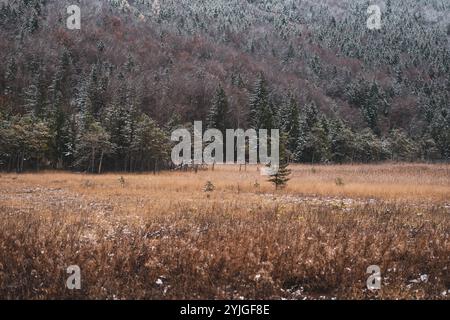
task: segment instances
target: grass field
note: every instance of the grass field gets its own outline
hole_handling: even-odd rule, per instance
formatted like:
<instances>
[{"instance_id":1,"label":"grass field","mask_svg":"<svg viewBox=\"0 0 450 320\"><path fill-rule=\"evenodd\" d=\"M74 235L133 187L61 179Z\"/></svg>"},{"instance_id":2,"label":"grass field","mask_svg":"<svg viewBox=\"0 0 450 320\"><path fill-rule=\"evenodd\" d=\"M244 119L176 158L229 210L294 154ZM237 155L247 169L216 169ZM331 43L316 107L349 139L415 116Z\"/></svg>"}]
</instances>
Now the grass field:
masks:
<instances>
[{"instance_id":1,"label":"grass field","mask_svg":"<svg viewBox=\"0 0 450 320\"><path fill-rule=\"evenodd\" d=\"M253 166L241 170L235 166L216 167L215 171L183 172L137 175L108 174L100 176L70 173L2 174L0 180L0 298L5 299L327 299L417 299L450 299L450 165L385 164L381 165L311 166L291 166L293 173L287 188L277 192ZM71 265L80 265L82 288L74 291L66 289L66 268ZM367 268L371 265L380 265L382 278L381 290L371 291L366 288ZM212 192L204 192L206 181L211 181L215 188Z\"/></svg>"}]
</instances>

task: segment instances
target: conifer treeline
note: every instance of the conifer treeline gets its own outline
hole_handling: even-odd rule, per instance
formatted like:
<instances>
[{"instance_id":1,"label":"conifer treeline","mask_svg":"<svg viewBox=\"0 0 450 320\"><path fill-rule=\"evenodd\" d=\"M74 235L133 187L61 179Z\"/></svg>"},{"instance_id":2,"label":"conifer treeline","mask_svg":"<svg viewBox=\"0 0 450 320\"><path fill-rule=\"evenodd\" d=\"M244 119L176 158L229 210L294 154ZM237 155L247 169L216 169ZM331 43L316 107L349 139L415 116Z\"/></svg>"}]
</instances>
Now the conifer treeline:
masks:
<instances>
[{"instance_id":1,"label":"conifer treeline","mask_svg":"<svg viewBox=\"0 0 450 320\"><path fill-rule=\"evenodd\" d=\"M290 161L313 163L369 162L386 160L403 161L448 161L450 157L450 62L448 25L430 22L425 15L411 14L421 5L439 14L449 12L450 5L435 0L407 1L402 4L386 2L383 30L374 32L366 29L364 1L344 1L347 12L336 17L333 8L306 3L259 1L162 1L158 17L146 1L133 3L146 19L136 19L134 12L112 1L79 1L83 14L82 31L70 31L65 28L67 2L47 0L3 1L0 7L0 58L3 62L0 66L0 170L19 171L46 168L77 170L92 172L117 171L156 171L170 166L171 131L202 119L208 126L224 130L228 128L280 128L286 135L286 146Z\"/></svg>"}]
</instances>

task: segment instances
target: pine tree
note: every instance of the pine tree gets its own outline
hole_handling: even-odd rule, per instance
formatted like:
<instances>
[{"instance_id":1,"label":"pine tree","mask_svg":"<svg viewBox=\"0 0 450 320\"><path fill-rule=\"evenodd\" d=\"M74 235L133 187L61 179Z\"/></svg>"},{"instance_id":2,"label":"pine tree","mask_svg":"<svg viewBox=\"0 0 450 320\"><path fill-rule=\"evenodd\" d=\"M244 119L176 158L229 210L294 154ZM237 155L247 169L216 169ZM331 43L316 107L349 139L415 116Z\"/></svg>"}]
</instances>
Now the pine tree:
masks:
<instances>
[{"instance_id":1,"label":"pine tree","mask_svg":"<svg viewBox=\"0 0 450 320\"><path fill-rule=\"evenodd\" d=\"M275 108L273 104L269 103L264 105L260 113L260 120L259 129L266 129L268 130L273 129L278 127L277 124L277 120L275 116L275 111L274 113Z\"/></svg>"},{"instance_id":2,"label":"pine tree","mask_svg":"<svg viewBox=\"0 0 450 320\"><path fill-rule=\"evenodd\" d=\"M76 158L75 165L77 167L85 168L87 172L96 173L101 173L103 164L104 156L113 151L114 146L110 141L110 136L99 122L92 122L87 129L80 137L77 146L75 157Z\"/></svg>"},{"instance_id":3,"label":"pine tree","mask_svg":"<svg viewBox=\"0 0 450 320\"><path fill-rule=\"evenodd\" d=\"M14 94L15 89L14 84L15 79L16 81L17 73L17 66L16 61L14 57L10 57L7 62L5 76L6 84L4 92L5 95L10 95Z\"/></svg>"},{"instance_id":4,"label":"pine tree","mask_svg":"<svg viewBox=\"0 0 450 320\"><path fill-rule=\"evenodd\" d=\"M249 121L250 127L257 130L261 128L264 129L269 129L262 127L262 122L269 120L262 118L270 116L269 110L270 110L268 98L268 92L265 78L261 73L258 78L256 83L255 88L250 98L250 108Z\"/></svg>"},{"instance_id":5,"label":"pine tree","mask_svg":"<svg viewBox=\"0 0 450 320\"><path fill-rule=\"evenodd\" d=\"M287 116L283 128L284 132L288 134L288 138L287 147L291 152L295 152L298 146L298 139L300 132L300 128L299 109L294 97L290 94L288 99Z\"/></svg>"},{"instance_id":6,"label":"pine tree","mask_svg":"<svg viewBox=\"0 0 450 320\"><path fill-rule=\"evenodd\" d=\"M107 130L111 137L111 142L116 146L114 156L115 170L123 170L128 171L131 167L132 158L131 151L132 145L136 135L136 130L139 113L137 109L137 100L138 98L135 91L122 74L118 78L120 82L120 87L114 102L105 111L104 121Z\"/></svg>"},{"instance_id":7,"label":"pine tree","mask_svg":"<svg viewBox=\"0 0 450 320\"><path fill-rule=\"evenodd\" d=\"M220 130L224 135L226 130L231 128L230 120L230 114L226 94L223 88L220 86L216 91L207 119L207 125L209 129L216 129Z\"/></svg>"},{"instance_id":8,"label":"pine tree","mask_svg":"<svg viewBox=\"0 0 450 320\"><path fill-rule=\"evenodd\" d=\"M448 160L450 159L450 108L445 109L436 110L434 117L431 124L431 134L435 141L441 153L442 158Z\"/></svg>"},{"instance_id":9,"label":"pine tree","mask_svg":"<svg viewBox=\"0 0 450 320\"><path fill-rule=\"evenodd\" d=\"M319 122L311 128L311 130L308 134L306 139L306 143L304 146L304 158L307 162L316 163L326 163L331 159L330 144L329 136L328 136L326 128L322 122Z\"/></svg>"},{"instance_id":10,"label":"pine tree","mask_svg":"<svg viewBox=\"0 0 450 320\"><path fill-rule=\"evenodd\" d=\"M33 10L31 17L27 20L26 31L30 33L31 34L35 33L40 27L40 20L39 13L35 10Z\"/></svg>"},{"instance_id":11,"label":"pine tree","mask_svg":"<svg viewBox=\"0 0 450 320\"><path fill-rule=\"evenodd\" d=\"M377 84L374 82L371 86L363 105L361 110L364 118L369 126L373 130L377 133L378 129L378 110L380 106L380 93Z\"/></svg>"},{"instance_id":12,"label":"pine tree","mask_svg":"<svg viewBox=\"0 0 450 320\"><path fill-rule=\"evenodd\" d=\"M416 158L418 152L418 148L414 142L401 130L397 129L392 130L387 140L388 147L391 155L391 160L396 161L411 161Z\"/></svg>"},{"instance_id":13,"label":"pine tree","mask_svg":"<svg viewBox=\"0 0 450 320\"><path fill-rule=\"evenodd\" d=\"M66 155L69 154L69 124L68 122L69 114L66 107L70 104L67 98L68 94L69 96L66 84L68 80L68 67L70 62L70 58L68 53L65 50L61 55L54 75L51 83L48 89L48 100L46 110L46 117L49 127L51 135L51 139L49 148L51 162L55 168L61 169L65 167Z\"/></svg>"},{"instance_id":14,"label":"pine tree","mask_svg":"<svg viewBox=\"0 0 450 320\"><path fill-rule=\"evenodd\" d=\"M136 160L132 169L141 171L146 170L158 171L161 165L168 160L170 147L168 137L162 129L160 129L156 122L146 115L142 114L137 124L136 137L132 144L132 149L135 155Z\"/></svg>"},{"instance_id":15,"label":"pine tree","mask_svg":"<svg viewBox=\"0 0 450 320\"><path fill-rule=\"evenodd\" d=\"M321 160L327 145L325 137L326 137L326 133L321 126L320 121L319 112L314 102L307 104L302 108L299 123L299 133L297 139L297 146L294 152L294 158L298 161L303 162L307 162L322 161L317 159L318 155Z\"/></svg>"},{"instance_id":16,"label":"pine tree","mask_svg":"<svg viewBox=\"0 0 450 320\"><path fill-rule=\"evenodd\" d=\"M351 129L340 119L337 119L331 122L329 137L330 135L331 160L336 163L343 163L353 161L355 151L354 142L354 135Z\"/></svg>"},{"instance_id":17,"label":"pine tree","mask_svg":"<svg viewBox=\"0 0 450 320\"><path fill-rule=\"evenodd\" d=\"M76 89L76 93L74 101L75 106L80 116L80 129L84 131L84 127L89 127L90 123L90 119L93 117L92 110L92 105L89 94L90 90L91 82L89 75L84 75L79 82Z\"/></svg>"},{"instance_id":18,"label":"pine tree","mask_svg":"<svg viewBox=\"0 0 450 320\"><path fill-rule=\"evenodd\" d=\"M66 120L67 115L62 105L62 93L58 90L50 89L51 93L51 99L48 108L48 114L46 118L48 123L51 137L49 148L50 150L50 159L55 168L62 169L64 166L64 159L69 150L68 149L69 137L67 119Z\"/></svg>"},{"instance_id":19,"label":"pine tree","mask_svg":"<svg viewBox=\"0 0 450 320\"><path fill-rule=\"evenodd\" d=\"M306 127L304 131L310 131L313 126L316 125L319 120L319 112L315 103L311 101L311 103L306 105L302 111L302 116L304 119L304 124Z\"/></svg>"},{"instance_id":20,"label":"pine tree","mask_svg":"<svg viewBox=\"0 0 450 320\"><path fill-rule=\"evenodd\" d=\"M290 179L291 171L288 167L289 165L289 157L288 152L286 148L287 138L287 134L282 134L280 138L280 152L279 154L280 158L280 162L277 169L279 169L274 171L276 172L271 173L268 181L275 185L276 190L283 189L287 184Z\"/></svg>"},{"instance_id":21,"label":"pine tree","mask_svg":"<svg viewBox=\"0 0 450 320\"><path fill-rule=\"evenodd\" d=\"M387 159L387 154L386 150L383 146L382 141L375 135L371 129L366 128L355 136L355 160L362 162L380 161Z\"/></svg>"},{"instance_id":22,"label":"pine tree","mask_svg":"<svg viewBox=\"0 0 450 320\"><path fill-rule=\"evenodd\" d=\"M179 113L177 112L172 112L170 117L166 124L165 123L164 129L169 137L174 130L182 128L182 119Z\"/></svg>"},{"instance_id":23,"label":"pine tree","mask_svg":"<svg viewBox=\"0 0 450 320\"><path fill-rule=\"evenodd\" d=\"M48 143L50 136L48 127L46 123L35 117L31 114L27 114L23 116L16 116L11 119L10 126L8 134L11 154L14 158L16 171L21 173L25 170L27 162L31 167L34 163L34 169L39 169L39 165L48 149Z\"/></svg>"},{"instance_id":24,"label":"pine tree","mask_svg":"<svg viewBox=\"0 0 450 320\"><path fill-rule=\"evenodd\" d=\"M292 43L290 43L288 49L286 51L283 61L284 63L288 63L289 61L295 57L295 51L293 46Z\"/></svg>"},{"instance_id":25,"label":"pine tree","mask_svg":"<svg viewBox=\"0 0 450 320\"><path fill-rule=\"evenodd\" d=\"M104 88L102 86L102 82L99 75L100 71L99 69L99 65L95 64L91 67L91 71L89 76L90 80L89 81L89 85L87 93L88 94L91 108L90 112L95 116L100 114L105 105L104 97L103 96L104 92Z\"/></svg>"},{"instance_id":26,"label":"pine tree","mask_svg":"<svg viewBox=\"0 0 450 320\"><path fill-rule=\"evenodd\" d=\"M9 162L10 164L11 154L11 150L12 134L10 128L11 126L9 122L0 110L0 170L5 170L5 168L9 171L10 168L5 167Z\"/></svg>"},{"instance_id":27,"label":"pine tree","mask_svg":"<svg viewBox=\"0 0 450 320\"><path fill-rule=\"evenodd\" d=\"M429 133L427 133L421 138L420 143L421 159L428 161L432 161L437 160L441 158L441 155L436 143Z\"/></svg>"},{"instance_id":28,"label":"pine tree","mask_svg":"<svg viewBox=\"0 0 450 320\"><path fill-rule=\"evenodd\" d=\"M44 86L44 82L41 68L39 63L36 69L33 70L32 80L30 85L24 89L23 93L24 107L27 113L32 114L37 117L41 118L45 117L46 103L45 90Z\"/></svg>"}]
</instances>

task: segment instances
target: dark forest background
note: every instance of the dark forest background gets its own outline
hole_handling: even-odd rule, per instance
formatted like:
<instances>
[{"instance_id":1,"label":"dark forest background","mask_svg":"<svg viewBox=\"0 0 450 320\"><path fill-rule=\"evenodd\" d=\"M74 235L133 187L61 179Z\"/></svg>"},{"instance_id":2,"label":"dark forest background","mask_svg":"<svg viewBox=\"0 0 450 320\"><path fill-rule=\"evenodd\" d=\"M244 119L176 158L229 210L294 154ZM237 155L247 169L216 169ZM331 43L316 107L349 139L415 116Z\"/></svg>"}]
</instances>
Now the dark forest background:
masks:
<instances>
[{"instance_id":1,"label":"dark forest background","mask_svg":"<svg viewBox=\"0 0 450 320\"><path fill-rule=\"evenodd\" d=\"M0 170L13 171L34 170L43 168L77 170L93 172L158 170L170 166L170 134L174 129L191 125L194 120L202 120L213 128L278 128L287 134L286 145L292 161L306 163L361 163L384 161L450 161L450 2L441 0L342 1L214 0L106 1L0 0ZM379 4L382 9L382 30L369 30L366 25L369 4ZM74 4L81 7L81 30L70 30L66 28L67 7Z\"/></svg>"}]
</instances>

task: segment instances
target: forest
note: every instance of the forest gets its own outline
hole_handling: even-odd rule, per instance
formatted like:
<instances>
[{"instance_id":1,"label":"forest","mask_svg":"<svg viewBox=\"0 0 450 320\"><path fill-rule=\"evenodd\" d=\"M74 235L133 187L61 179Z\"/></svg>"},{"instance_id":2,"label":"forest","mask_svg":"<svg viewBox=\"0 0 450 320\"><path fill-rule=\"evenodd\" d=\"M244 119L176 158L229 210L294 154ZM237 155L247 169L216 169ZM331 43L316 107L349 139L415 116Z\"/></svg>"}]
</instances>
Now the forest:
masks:
<instances>
[{"instance_id":1,"label":"forest","mask_svg":"<svg viewBox=\"0 0 450 320\"><path fill-rule=\"evenodd\" d=\"M205 121L209 128L280 129L286 136L286 146L292 162L320 164L395 161L422 162L449 162L450 156L450 2L439 0L397 0L375 1L382 9L382 25L380 30L367 29L367 9L372 1L361 0L321 1L297 0L95 0L1 0L0 8L0 171L22 172L27 170L58 169L98 173L110 171L138 172L170 169L171 132L178 128L190 128L194 121ZM81 30L67 29L67 8L70 4L81 7Z\"/></svg>"}]
</instances>

